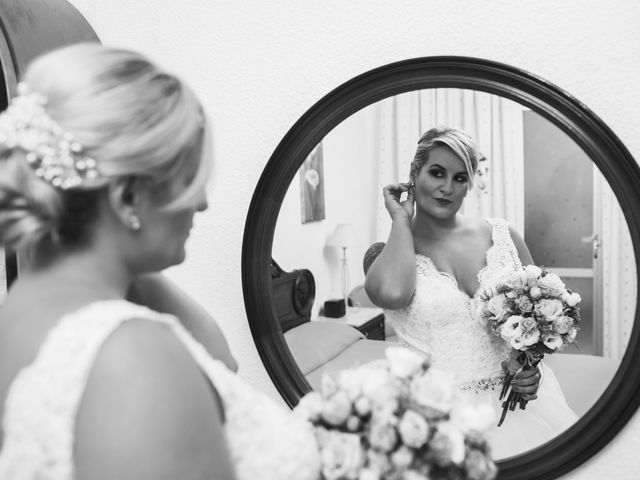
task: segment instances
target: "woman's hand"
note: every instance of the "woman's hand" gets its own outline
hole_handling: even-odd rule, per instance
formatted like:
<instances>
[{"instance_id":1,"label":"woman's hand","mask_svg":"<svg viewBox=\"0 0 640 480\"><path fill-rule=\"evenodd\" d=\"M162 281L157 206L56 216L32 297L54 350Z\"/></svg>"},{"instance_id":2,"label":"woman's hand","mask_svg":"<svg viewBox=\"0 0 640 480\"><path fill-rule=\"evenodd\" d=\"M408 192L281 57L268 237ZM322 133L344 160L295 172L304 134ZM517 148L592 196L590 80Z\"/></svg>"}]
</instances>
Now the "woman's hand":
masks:
<instances>
[{"instance_id":1,"label":"woman's hand","mask_svg":"<svg viewBox=\"0 0 640 480\"><path fill-rule=\"evenodd\" d=\"M390 215L393 220L400 218L412 219L414 214L414 191L412 185L409 183L397 183L388 185L383 190L383 195L385 202L385 206ZM407 192L407 198L403 201L399 201L403 192Z\"/></svg>"},{"instance_id":2,"label":"woman's hand","mask_svg":"<svg viewBox=\"0 0 640 480\"><path fill-rule=\"evenodd\" d=\"M528 401L537 398L537 391L539 387L541 377L540 368L537 366L527 370L521 370L516 373L511 384L513 391L518 392L522 394L522 398Z\"/></svg>"}]
</instances>

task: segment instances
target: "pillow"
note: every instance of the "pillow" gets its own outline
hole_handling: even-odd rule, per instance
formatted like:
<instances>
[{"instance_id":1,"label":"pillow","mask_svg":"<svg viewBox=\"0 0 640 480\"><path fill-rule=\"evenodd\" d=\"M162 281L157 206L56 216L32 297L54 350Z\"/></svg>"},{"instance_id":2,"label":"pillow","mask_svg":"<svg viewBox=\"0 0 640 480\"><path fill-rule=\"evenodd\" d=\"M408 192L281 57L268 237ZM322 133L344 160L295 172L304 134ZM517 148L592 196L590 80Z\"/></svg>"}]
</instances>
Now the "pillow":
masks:
<instances>
[{"instance_id":1,"label":"pillow","mask_svg":"<svg viewBox=\"0 0 640 480\"><path fill-rule=\"evenodd\" d=\"M309 321L285 332L284 336L290 351L299 368L305 375L333 358L357 341L366 337L355 328L343 323L324 321Z\"/></svg>"}]
</instances>

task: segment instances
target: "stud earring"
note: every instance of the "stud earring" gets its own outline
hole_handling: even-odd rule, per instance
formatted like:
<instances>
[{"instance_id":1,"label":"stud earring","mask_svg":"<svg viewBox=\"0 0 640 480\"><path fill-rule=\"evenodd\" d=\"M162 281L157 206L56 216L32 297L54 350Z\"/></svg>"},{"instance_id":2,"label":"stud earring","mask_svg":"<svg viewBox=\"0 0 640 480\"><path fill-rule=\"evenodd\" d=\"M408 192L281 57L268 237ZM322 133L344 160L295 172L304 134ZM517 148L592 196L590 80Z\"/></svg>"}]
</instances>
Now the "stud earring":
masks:
<instances>
[{"instance_id":1,"label":"stud earring","mask_svg":"<svg viewBox=\"0 0 640 480\"><path fill-rule=\"evenodd\" d=\"M140 221L138 217L134 215L132 215L129 219L129 227L133 230L139 230L141 227Z\"/></svg>"}]
</instances>

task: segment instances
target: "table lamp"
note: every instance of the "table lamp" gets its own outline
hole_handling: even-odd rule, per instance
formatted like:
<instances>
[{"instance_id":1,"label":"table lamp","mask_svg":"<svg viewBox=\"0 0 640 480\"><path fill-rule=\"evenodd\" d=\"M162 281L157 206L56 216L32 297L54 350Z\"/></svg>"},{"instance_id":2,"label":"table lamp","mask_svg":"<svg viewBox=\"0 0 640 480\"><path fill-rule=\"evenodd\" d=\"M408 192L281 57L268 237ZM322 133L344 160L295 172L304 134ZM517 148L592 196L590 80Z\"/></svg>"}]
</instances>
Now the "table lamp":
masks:
<instances>
[{"instance_id":1,"label":"table lamp","mask_svg":"<svg viewBox=\"0 0 640 480\"><path fill-rule=\"evenodd\" d=\"M345 307L348 306L349 282L349 270L346 250L350 247L358 246L358 242L354 227L350 224L338 224L333 232L329 237L326 244L329 246L342 248L341 271L342 292L345 303Z\"/></svg>"}]
</instances>

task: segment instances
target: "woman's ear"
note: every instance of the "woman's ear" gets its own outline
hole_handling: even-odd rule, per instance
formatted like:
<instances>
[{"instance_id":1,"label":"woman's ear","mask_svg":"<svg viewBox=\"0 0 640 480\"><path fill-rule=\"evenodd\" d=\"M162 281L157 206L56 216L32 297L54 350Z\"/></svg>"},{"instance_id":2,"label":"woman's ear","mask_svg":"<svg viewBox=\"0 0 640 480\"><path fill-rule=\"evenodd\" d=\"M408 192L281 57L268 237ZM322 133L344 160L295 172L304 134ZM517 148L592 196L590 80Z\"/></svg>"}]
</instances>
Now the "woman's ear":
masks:
<instances>
[{"instance_id":1,"label":"woman's ear","mask_svg":"<svg viewBox=\"0 0 640 480\"><path fill-rule=\"evenodd\" d=\"M139 230L141 227L139 216L139 210L142 196L141 183L136 177L127 177L117 180L110 184L108 197L110 206L115 216L126 226L132 230Z\"/></svg>"}]
</instances>

